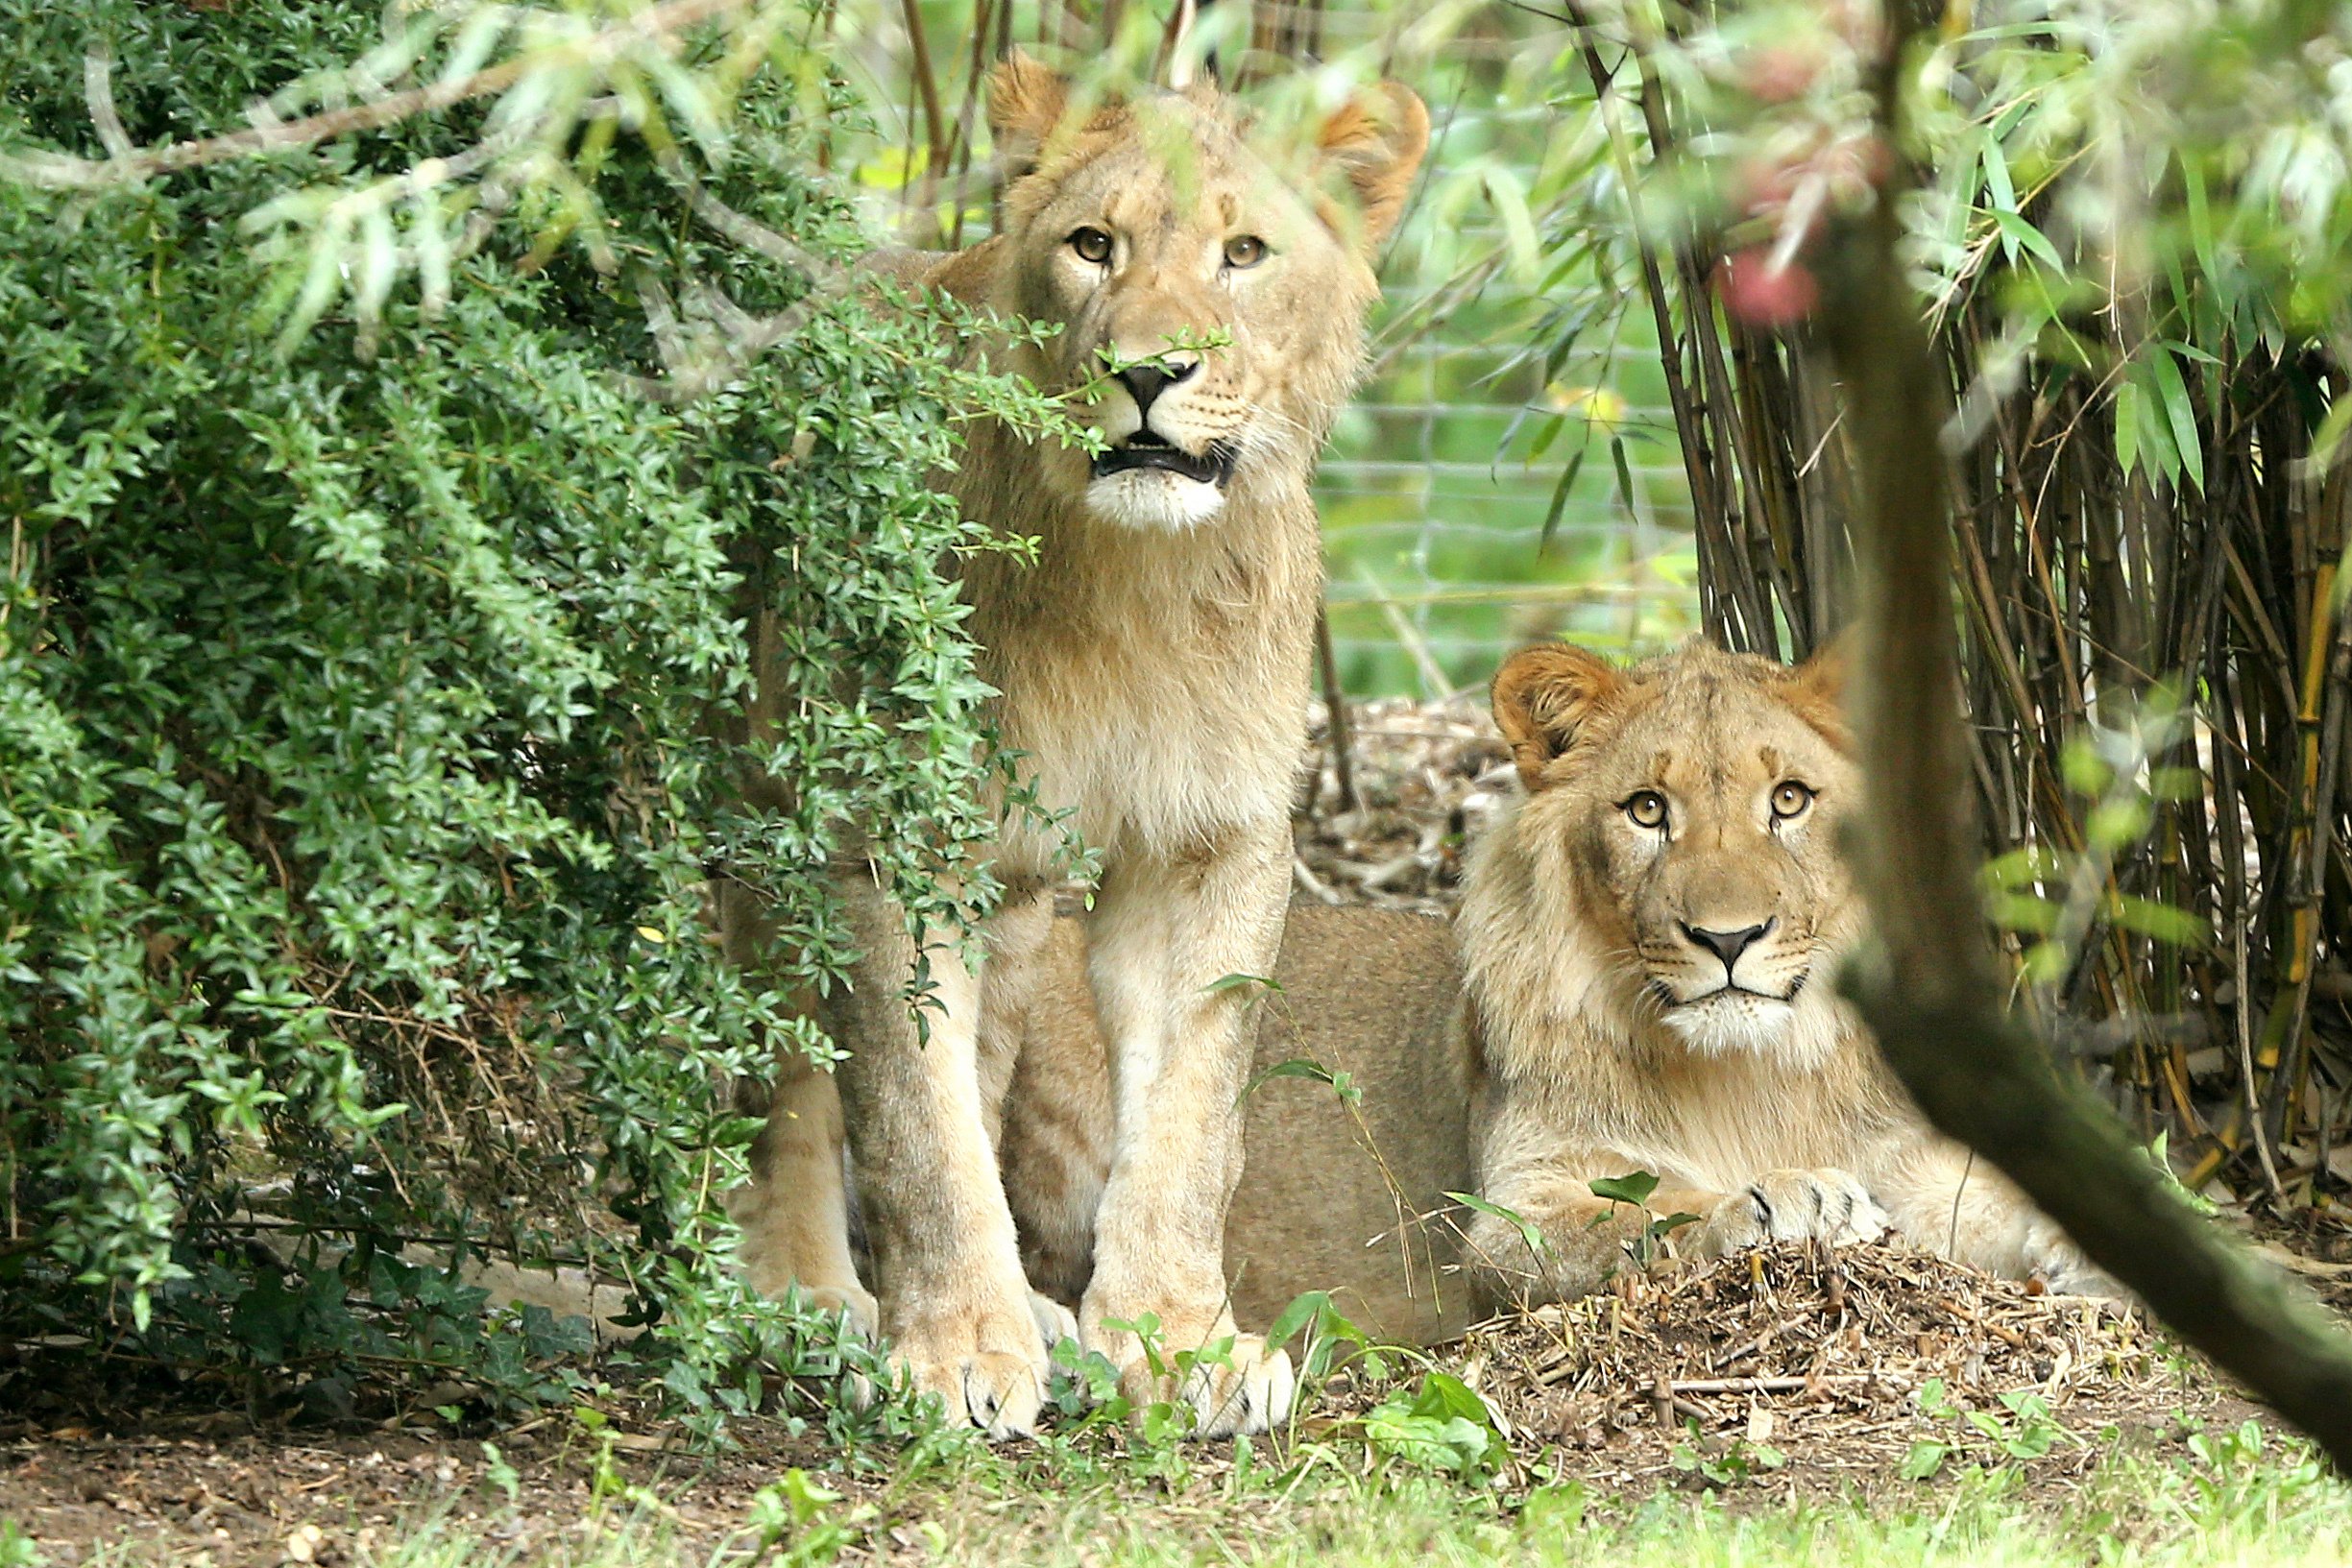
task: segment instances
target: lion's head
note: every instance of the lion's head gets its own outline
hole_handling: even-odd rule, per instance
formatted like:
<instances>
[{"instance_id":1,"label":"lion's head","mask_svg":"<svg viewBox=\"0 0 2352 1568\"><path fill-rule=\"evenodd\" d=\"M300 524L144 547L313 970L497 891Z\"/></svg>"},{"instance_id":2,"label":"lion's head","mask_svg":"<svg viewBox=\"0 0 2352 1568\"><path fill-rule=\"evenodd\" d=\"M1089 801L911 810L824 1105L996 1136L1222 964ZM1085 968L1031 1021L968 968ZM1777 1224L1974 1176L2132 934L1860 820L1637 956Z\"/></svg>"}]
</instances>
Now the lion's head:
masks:
<instances>
[{"instance_id":1,"label":"lion's head","mask_svg":"<svg viewBox=\"0 0 2352 1568\"><path fill-rule=\"evenodd\" d=\"M1104 521L1144 529L1187 529L1217 516L1233 487L1274 478L1301 482L1361 365L1363 316L1376 293L1370 258L1401 211L1429 133L1426 111L1413 93L1391 83L1347 103L1324 122L1307 157L1253 147L1247 124L1213 87L1088 103L1059 75L1016 52L991 77L989 119L1010 169L989 293L998 308L1062 327L1020 366L1041 387L1061 395L1086 389L1075 411L1110 444L1099 456L1051 445L1037 448L1046 487Z\"/></svg>"},{"instance_id":2,"label":"lion's head","mask_svg":"<svg viewBox=\"0 0 2352 1568\"><path fill-rule=\"evenodd\" d=\"M1834 651L1797 668L1696 644L1627 669L1564 644L1525 650L1506 663L1492 683L1493 714L1514 754L1527 797L1489 836L1472 878L1464 917L1512 948L1500 979L1547 1012L1603 1025L1611 1037L1665 1038L1698 1053L1780 1052L1808 1057L1831 1049L1840 1028L1830 970L1857 931L1858 902L1837 847L1838 824L1856 805L1858 777L1839 706L1840 665Z\"/></svg>"}]
</instances>

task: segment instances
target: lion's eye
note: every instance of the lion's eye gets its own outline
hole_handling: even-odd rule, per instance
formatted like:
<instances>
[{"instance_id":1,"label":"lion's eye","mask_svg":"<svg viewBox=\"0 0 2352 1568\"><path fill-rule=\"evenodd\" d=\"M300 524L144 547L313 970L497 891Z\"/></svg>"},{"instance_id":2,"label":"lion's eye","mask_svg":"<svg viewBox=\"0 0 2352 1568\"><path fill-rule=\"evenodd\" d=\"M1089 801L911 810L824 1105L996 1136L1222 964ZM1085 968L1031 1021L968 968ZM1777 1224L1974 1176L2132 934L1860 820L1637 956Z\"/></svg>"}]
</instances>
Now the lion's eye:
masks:
<instances>
[{"instance_id":1,"label":"lion's eye","mask_svg":"<svg viewBox=\"0 0 2352 1568\"><path fill-rule=\"evenodd\" d=\"M1232 237L1226 241L1224 250L1224 257L1226 265L1236 269L1246 269L1255 266L1269 254L1266 243L1259 236L1245 234Z\"/></svg>"},{"instance_id":2,"label":"lion's eye","mask_svg":"<svg viewBox=\"0 0 2352 1568\"><path fill-rule=\"evenodd\" d=\"M1792 780L1783 782L1777 786L1771 795L1771 809L1776 820L1788 821L1800 816L1809 808L1815 797L1815 792L1804 784Z\"/></svg>"},{"instance_id":3,"label":"lion's eye","mask_svg":"<svg viewBox=\"0 0 2352 1568\"><path fill-rule=\"evenodd\" d=\"M1623 803L1621 808L1636 826L1648 830L1658 830L1664 826L1668 813L1667 804L1663 796L1655 791L1643 790L1634 794Z\"/></svg>"},{"instance_id":4,"label":"lion's eye","mask_svg":"<svg viewBox=\"0 0 2352 1568\"><path fill-rule=\"evenodd\" d=\"M1079 227L1068 236L1067 243L1081 259L1091 264L1100 265L1108 262L1114 248L1111 236L1101 229L1090 227Z\"/></svg>"}]
</instances>

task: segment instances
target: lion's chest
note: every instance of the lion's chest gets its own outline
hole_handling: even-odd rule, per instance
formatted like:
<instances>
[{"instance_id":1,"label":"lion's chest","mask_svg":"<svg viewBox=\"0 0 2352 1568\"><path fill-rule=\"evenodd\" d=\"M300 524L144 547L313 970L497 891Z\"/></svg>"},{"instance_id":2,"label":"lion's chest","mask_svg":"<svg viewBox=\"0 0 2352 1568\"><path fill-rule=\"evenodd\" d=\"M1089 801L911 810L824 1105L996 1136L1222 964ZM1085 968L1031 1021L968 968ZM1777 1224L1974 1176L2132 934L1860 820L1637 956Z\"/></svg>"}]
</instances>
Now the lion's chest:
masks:
<instances>
[{"instance_id":1,"label":"lion's chest","mask_svg":"<svg viewBox=\"0 0 2352 1568\"><path fill-rule=\"evenodd\" d=\"M1768 1170L1847 1166L1855 1163L1878 1127L1876 1099L1848 1062L1808 1066L1760 1057L1694 1060L1651 1085L1658 1122L1661 1174L1705 1190L1734 1193Z\"/></svg>"},{"instance_id":2,"label":"lion's chest","mask_svg":"<svg viewBox=\"0 0 2352 1568\"><path fill-rule=\"evenodd\" d=\"M975 630L982 648L982 674L1000 691L995 713L1004 745L1019 753L1017 775L1048 811L1067 812L1086 843L1109 856L1188 852L1241 829L1287 820L1303 747L1312 622L1312 596L1293 591L1224 593L1173 572L1118 582L1054 581L1052 562L1039 567L1015 603L975 601ZM1053 834L1008 821L999 849L1010 869L1042 870L1053 850Z\"/></svg>"}]
</instances>

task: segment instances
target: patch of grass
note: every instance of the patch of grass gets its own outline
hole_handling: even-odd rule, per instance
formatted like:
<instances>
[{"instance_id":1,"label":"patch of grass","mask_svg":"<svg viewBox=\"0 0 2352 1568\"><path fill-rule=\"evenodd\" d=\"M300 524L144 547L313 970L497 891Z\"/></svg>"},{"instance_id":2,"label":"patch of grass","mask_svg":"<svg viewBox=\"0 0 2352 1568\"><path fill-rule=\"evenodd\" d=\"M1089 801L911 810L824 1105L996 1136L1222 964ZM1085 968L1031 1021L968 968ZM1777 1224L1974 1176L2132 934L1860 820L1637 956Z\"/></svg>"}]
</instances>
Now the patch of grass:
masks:
<instances>
[{"instance_id":1,"label":"patch of grass","mask_svg":"<svg viewBox=\"0 0 2352 1568\"><path fill-rule=\"evenodd\" d=\"M959 1430L939 1429L908 1445L802 1450L734 1468L645 1469L591 1431L521 1477L492 1448L455 1493L392 1526L326 1491L309 1522L277 1514L288 1559L344 1568L815 1568L916 1560L958 1568L1299 1568L1329 1562L1373 1568L1466 1568L1493 1561L1542 1563L1548 1568L2041 1568L2052 1564L2174 1568L2352 1562L2352 1501L2309 1447L2254 1422L2119 1435L2064 1433L2045 1411L2007 1402L1981 1435L1954 1407L1952 1442L1926 1475L1896 1464L1784 1465L1768 1444L1689 1436L1670 1469L1632 1477L1623 1440L1600 1451L1523 1450L1505 1474L1492 1460L1504 1438L1484 1403L1460 1380L1424 1371L1357 1416L1302 1421L1290 1438L1208 1446L1153 1435L1151 1426L1084 1419L1031 1445L993 1450ZM78 1560L132 1568L272 1560L269 1539L219 1557L195 1529L177 1540L143 1532L82 1557L42 1554L33 1528L0 1522L0 1568ZM2075 1461L2053 1460L2041 1428L2059 1434Z\"/></svg>"},{"instance_id":2,"label":"patch of grass","mask_svg":"<svg viewBox=\"0 0 2352 1568\"><path fill-rule=\"evenodd\" d=\"M1118 1568L1347 1563L1372 1568L1450 1568L1505 1559L1576 1568L1772 1568L1846 1564L1880 1568L2042 1568L2054 1563L2136 1565L2337 1564L2352 1558L2352 1508L2309 1450L2248 1427L2196 1435L2159 1456L2111 1454L2077 1484L2058 1489L2033 1484L2017 1466L1953 1465L1934 1484L1880 1485L1872 1495L1792 1499L1736 1485L1664 1491L1633 1503L1579 1482L1540 1486L1519 1498L1393 1464L1349 1474L1367 1456L1301 1446L1283 1466L1248 1448L1232 1465L1199 1465L1175 1484L1146 1448L1123 1458L1053 1445L1006 1456L976 1453L861 1495L791 1471L763 1492L732 1541L688 1541L657 1498L517 1556L489 1537L428 1526L352 1559L374 1568L442 1568L507 1562L552 1568L607 1568L753 1562L813 1568L838 1560L918 1559L980 1568L1014 1563Z\"/></svg>"}]
</instances>

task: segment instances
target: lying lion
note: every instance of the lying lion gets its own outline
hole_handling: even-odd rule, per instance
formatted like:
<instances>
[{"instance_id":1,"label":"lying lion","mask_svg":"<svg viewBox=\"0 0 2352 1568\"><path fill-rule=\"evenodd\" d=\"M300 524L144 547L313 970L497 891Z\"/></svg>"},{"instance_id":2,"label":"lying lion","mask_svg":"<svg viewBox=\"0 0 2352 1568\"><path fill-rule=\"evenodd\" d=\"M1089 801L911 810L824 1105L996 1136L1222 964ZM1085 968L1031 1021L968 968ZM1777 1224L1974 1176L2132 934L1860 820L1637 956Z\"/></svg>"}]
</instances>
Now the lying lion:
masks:
<instances>
[{"instance_id":1,"label":"lying lion","mask_svg":"<svg viewBox=\"0 0 2352 1568\"><path fill-rule=\"evenodd\" d=\"M1527 793L1472 849L1457 928L1462 981L1440 921L1376 909L1296 909L1256 1048L1259 1075L1311 1060L1362 1093L1351 1107L1317 1073L1263 1078L1247 1098L1248 1179L1225 1235L1234 1295L1264 1317L1299 1291L1321 1289L1372 1333L1427 1342L1459 1330L1474 1301L1455 1272L1465 1265L1491 1305L1578 1295L1601 1284L1656 1220L1692 1215L1675 1243L1708 1257L1771 1239L1903 1239L2001 1275L2041 1277L2057 1291L2114 1290L2008 1181L1927 1127L1833 987L1833 972L1864 915L1834 845L1857 786L1831 657L1793 669L1696 645L1625 671L1572 647L1535 648L1509 661L1494 682L1494 710ZM1002 1142L1006 1181L1033 1283L1074 1300L1089 1279L1092 1208L1108 1164L1102 1127L1110 1091L1073 942L1055 941ZM1596 1197L1591 1182L1641 1172L1661 1178L1645 1206ZM1459 1231L1445 1196L1472 1182L1489 1205L1516 1217L1472 1211Z\"/></svg>"},{"instance_id":2,"label":"lying lion","mask_svg":"<svg viewBox=\"0 0 2352 1568\"><path fill-rule=\"evenodd\" d=\"M1795 669L1694 645L1626 670L1568 645L1530 649L1509 660L1493 681L1493 715L1514 755L1526 795L1485 834L1467 865L1458 927L1465 967L1465 1025L1480 1067L1475 1119L1479 1193L1540 1233L1535 1248L1511 1219L1481 1212L1469 1222L1466 1254L1495 1293L1510 1300L1573 1296L1595 1288L1657 1217L1694 1216L1695 1250L1708 1257L1768 1240L1870 1241L1895 1229L1911 1242L2000 1275L2039 1277L2060 1291L2114 1289L2007 1180L1928 1128L1835 988L1835 968L1861 934L1864 913L1836 844L1860 784L1840 703L1841 669L1833 652ZM1592 1181L1637 1172L1661 1178L1645 1207L1595 1195Z\"/></svg>"},{"instance_id":3,"label":"lying lion","mask_svg":"<svg viewBox=\"0 0 2352 1568\"><path fill-rule=\"evenodd\" d=\"M1058 332L972 346L1068 404L1103 443L1094 453L982 420L944 486L976 522L1038 541L1034 566L988 552L964 563L963 593L993 724L1041 808L1065 815L1102 860L1100 894L1085 923L1087 977L1121 1091L1094 1107L1107 1148L1076 1331L1119 1367L1131 1399L1188 1399L1204 1435L1261 1430L1287 1411L1294 1385L1288 1360L1235 1325L1221 1263L1226 1213L1241 1170L1240 1093L1248 1078L1255 994L1218 981L1273 967L1290 886L1289 809L1303 742L1321 545L1309 486L1317 454L1361 368L1374 250L1400 213L1429 132L1420 101L1393 84L1336 107L1306 146L1266 147L1214 88L1091 103L1060 76L1016 54L991 77L989 118L1008 176L999 233L956 254L886 257L876 270ZM1031 1292L994 1151L1015 1054L1036 999L1061 864L1059 835L1013 812L985 856L1006 892L984 933L985 961L968 968L953 932L908 933L905 914L860 866L837 882L861 949L846 989L826 1001L825 1024L849 1052L837 1080L788 1062L737 1208L752 1281L768 1291L793 1287L885 1334L919 1389L995 1435L1032 1428L1067 1314ZM716 890L729 953L753 963L769 938L755 896L725 880ZM854 1150L874 1289L868 1293L849 1247L838 1140ZM770 677L781 638L757 624L755 740L788 688ZM1220 1355L1177 1387L1152 1361L1214 1346ZM918 974L932 981L921 1027L904 1000ZM752 796L782 806L789 782L759 778ZM1156 1348L1132 1329L1156 1322Z\"/></svg>"}]
</instances>

